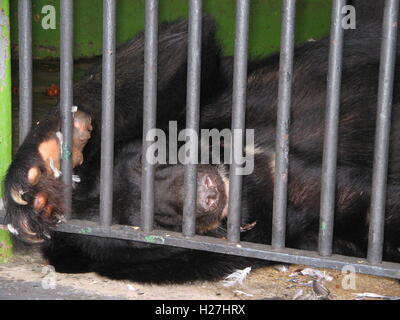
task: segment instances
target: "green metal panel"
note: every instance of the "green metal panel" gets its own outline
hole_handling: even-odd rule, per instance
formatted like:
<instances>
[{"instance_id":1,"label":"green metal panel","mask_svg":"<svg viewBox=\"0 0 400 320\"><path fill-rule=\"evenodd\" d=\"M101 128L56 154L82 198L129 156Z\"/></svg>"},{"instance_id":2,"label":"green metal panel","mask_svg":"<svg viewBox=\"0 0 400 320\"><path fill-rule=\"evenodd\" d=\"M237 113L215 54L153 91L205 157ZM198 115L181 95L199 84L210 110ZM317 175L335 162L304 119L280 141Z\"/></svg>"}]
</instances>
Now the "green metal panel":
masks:
<instances>
[{"instance_id":1,"label":"green metal panel","mask_svg":"<svg viewBox=\"0 0 400 320\"><path fill-rule=\"evenodd\" d=\"M0 197L2 196L3 190L3 179L7 169L11 161L12 144L11 139L11 67L10 44L9 4L9 0L0 0ZM10 234L7 231L0 229L0 262L7 262L12 253L12 246Z\"/></svg>"},{"instance_id":2,"label":"green metal panel","mask_svg":"<svg viewBox=\"0 0 400 320\"><path fill-rule=\"evenodd\" d=\"M249 48L251 57L258 56L277 51L279 46L281 10L282 0L251 0L251 12ZM102 38L102 0L75 0L75 58L94 56L101 54ZM33 50L35 58L59 57L59 0L33 0ZM298 0L297 15L296 42L302 42L310 38L319 38L327 33L329 27L331 0ZM218 35L225 53L231 55L234 47L234 30L235 6L236 0L204 0L204 11L216 18L218 25ZM117 0L117 43L122 43L144 28L144 0ZM188 0L160 0L160 21L168 21L187 16L188 6ZM43 30L42 23L47 14L41 11L46 4L55 7L56 17L56 29ZM12 1L11 5L12 37L13 48L16 52L18 47L17 1Z\"/></svg>"},{"instance_id":3,"label":"green metal panel","mask_svg":"<svg viewBox=\"0 0 400 320\"><path fill-rule=\"evenodd\" d=\"M11 85L11 69L10 46L9 9L8 4L8 0L0 0L0 181L2 181L5 173L11 161ZM0 184L0 196L2 193L2 184Z\"/></svg>"},{"instance_id":4,"label":"green metal panel","mask_svg":"<svg viewBox=\"0 0 400 320\"><path fill-rule=\"evenodd\" d=\"M11 234L6 230L1 229L2 227L0 226L0 263L6 263L9 261L13 254L12 247L12 241Z\"/></svg>"}]
</instances>

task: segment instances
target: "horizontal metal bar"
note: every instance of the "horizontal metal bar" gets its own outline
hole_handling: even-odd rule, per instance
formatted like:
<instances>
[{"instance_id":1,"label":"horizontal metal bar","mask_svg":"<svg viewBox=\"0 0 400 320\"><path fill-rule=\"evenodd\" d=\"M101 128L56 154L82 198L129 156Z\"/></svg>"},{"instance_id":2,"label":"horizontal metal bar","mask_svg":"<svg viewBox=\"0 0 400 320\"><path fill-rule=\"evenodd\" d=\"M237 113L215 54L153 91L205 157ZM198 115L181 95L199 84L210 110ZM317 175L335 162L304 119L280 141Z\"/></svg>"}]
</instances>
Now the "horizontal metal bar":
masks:
<instances>
[{"instance_id":1,"label":"horizontal metal bar","mask_svg":"<svg viewBox=\"0 0 400 320\"><path fill-rule=\"evenodd\" d=\"M112 221L113 195L113 176L114 154L114 135L115 85L116 41L116 0L103 0L103 42L102 101L102 121L101 144L101 160L100 183L100 219L103 225L109 226Z\"/></svg>"},{"instance_id":2,"label":"horizontal metal bar","mask_svg":"<svg viewBox=\"0 0 400 320\"><path fill-rule=\"evenodd\" d=\"M276 155L275 180L273 202L272 246L275 248L281 248L285 247L286 225L287 193L288 170L289 164L289 132L292 86L293 61L294 43L295 20L296 8L296 0L284 0L283 5L281 40L281 45L279 75L279 84L277 114L276 147Z\"/></svg>"},{"instance_id":3,"label":"horizontal metal bar","mask_svg":"<svg viewBox=\"0 0 400 320\"><path fill-rule=\"evenodd\" d=\"M357 272L400 279L400 264L385 262L379 265L370 265L365 259L335 255L328 257L320 257L317 252L284 248L286 249L275 250L269 245L245 242L237 244L221 239L197 235L191 238L186 238L179 233L166 231L155 230L150 233L135 230L130 226L114 225L110 227L103 227L96 223L85 221L72 220L67 224L61 224L57 230L63 232L105 237L128 240L193 249L204 250L218 253L227 254L280 262L295 264L302 264L316 267L329 268L341 270L344 266L353 266Z\"/></svg>"},{"instance_id":4,"label":"horizontal metal bar","mask_svg":"<svg viewBox=\"0 0 400 320\"><path fill-rule=\"evenodd\" d=\"M368 247L368 261L372 263L380 263L382 260L386 196L386 191L389 149L393 87L395 68L398 22L399 0L386 0L383 22L383 30L381 50L377 115L377 121L375 141L374 159L371 200L369 238Z\"/></svg>"},{"instance_id":5,"label":"horizontal metal bar","mask_svg":"<svg viewBox=\"0 0 400 320\"><path fill-rule=\"evenodd\" d=\"M236 26L235 43L234 66L233 85L232 108L232 126L233 138L231 154L233 155L230 168L229 181L229 202L228 206L229 210L228 217L227 236L230 242L238 242L240 239L240 226L242 205L241 201L242 197L242 176L237 173L241 166L237 160L236 155L241 155L243 148L245 125L246 98L247 80L248 46L248 34L249 22L250 0L237 0L236 5ZM239 135L235 135L235 131L239 132Z\"/></svg>"},{"instance_id":6,"label":"horizontal metal bar","mask_svg":"<svg viewBox=\"0 0 400 320\"><path fill-rule=\"evenodd\" d=\"M32 7L31 0L19 0L18 7L19 44L19 145L21 145L31 128L32 122Z\"/></svg>"},{"instance_id":7,"label":"horizontal metal bar","mask_svg":"<svg viewBox=\"0 0 400 320\"><path fill-rule=\"evenodd\" d=\"M153 227L154 215L154 176L155 172L154 165L148 162L147 156L147 149L151 146L152 142L146 139L148 132L156 127L157 99L157 72L158 50L158 0L146 0L145 5L145 41L144 64L144 79L143 102L143 129L142 184L141 199L142 227L143 231L151 231Z\"/></svg>"},{"instance_id":8,"label":"horizontal metal bar","mask_svg":"<svg viewBox=\"0 0 400 320\"><path fill-rule=\"evenodd\" d=\"M190 0L189 5L188 54L187 89L186 128L194 130L197 134L199 130L200 108L200 95L201 49L202 27L202 0ZM185 175L184 182L185 198L183 210L183 220L182 229L185 236L190 237L195 234L195 223L197 207L197 165L190 163L185 166Z\"/></svg>"},{"instance_id":9,"label":"horizontal metal bar","mask_svg":"<svg viewBox=\"0 0 400 320\"><path fill-rule=\"evenodd\" d=\"M307 265L315 267L336 269L339 270L346 266L354 266L355 272L400 279L400 263L384 262L378 265L370 264L364 259L337 255L333 255L329 257L320 257L317 252L285 248L279 250L275 250L269 245L245 242L238 244L232 243L226 240L210 237L196 235L191 238L187 238L176 232L154 230L150 233L141 231L131 226L115 225L106 227L94 222L79 220L70 220L68 224L62 224L58 226L57 231L62 232L126 240L156 244L221 253L286 263ZM5 224L5 212L0 210L0 224Z\"/></svg>"},{"instance_id":10,"label":"horizontal metal bar","mask_svg":"<svg viewBox=\"0 0 400 320\"><path fill-rule=\"evenodd\" d=\"M322 255L327 256L332 254L332 250L335 198L336 173L337 157L338 135L339 112L341 88L342 61L343 45L342 8L346 4L346 0L335 0L333 3L331 25L329 63L327 86L327 102L325 120L324 147L323 155L321 185L320 216L319 243L318 241L319 253Z\"/></svg>"}]
</instances>

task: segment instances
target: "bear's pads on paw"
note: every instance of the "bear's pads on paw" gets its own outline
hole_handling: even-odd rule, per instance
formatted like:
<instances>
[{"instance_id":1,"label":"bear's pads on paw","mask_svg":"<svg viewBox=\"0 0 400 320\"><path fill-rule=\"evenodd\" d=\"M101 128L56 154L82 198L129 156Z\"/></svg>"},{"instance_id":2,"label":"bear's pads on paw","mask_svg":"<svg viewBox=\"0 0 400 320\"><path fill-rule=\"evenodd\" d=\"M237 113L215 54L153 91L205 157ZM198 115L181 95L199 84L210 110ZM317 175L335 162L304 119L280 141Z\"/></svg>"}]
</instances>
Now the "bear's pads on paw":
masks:
<instances>
[{"instance_id":1,"label":"bear's pads on paw","mask_svg":"<svg viewBox=\"0 0 400 320\"><path fill-rule=\"evenodd\" d=\"M83 156L82 152L84 148L91 136L92 127L91 122L91 117L85 113L78 110L74 114L74 123L73 136L72 159L72 163L73 167L80 166L83 162Z\"/></svg>"},{"instance_id":2,"label":"bear's pads on paw","mask_svg":"<svg viewBox=\"0 0 400 320\"><path fill-rule=\"evenodd\" d=\"M46 166L47 172L49 174L53 174L55 178L59 178L61 174L60 167L60 143L61 145L60 139L56 136L45 141L40 144L38 148L39 153Z\"/></svg>"},{"instance_id":3,"label":"bear's pads on paw","mask_svg":"<svg viewBox=\"0 0 400 320\"><path fill-rule=\"evenodd\" d=\"M63 136L60 131L60 120L58 114L51 114L35 126L17 153L7 175L5 186L6 210L8 219L12 228L17 236L28 243L39 243L50 236L50 232L59 222L64 221L65 210L64 205L64 184L61 178L61 152L64 148ZM73 132L71 152L73 168L83 163L83 150L91 135L92 128L90 116L83 112L75 111L73 121Z\"/></svg>"}]
</instances>

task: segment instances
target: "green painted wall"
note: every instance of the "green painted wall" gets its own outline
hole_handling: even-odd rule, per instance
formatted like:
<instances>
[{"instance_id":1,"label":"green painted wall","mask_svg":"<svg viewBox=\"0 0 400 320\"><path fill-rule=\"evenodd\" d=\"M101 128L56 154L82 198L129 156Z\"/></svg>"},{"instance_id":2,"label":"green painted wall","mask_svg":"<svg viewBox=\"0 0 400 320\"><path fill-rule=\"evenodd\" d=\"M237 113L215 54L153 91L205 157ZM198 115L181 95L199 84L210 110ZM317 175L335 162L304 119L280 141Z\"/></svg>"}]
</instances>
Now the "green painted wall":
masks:
<instances>
[{"instance_id":1,"label":"green painted wall","mask_svg":"<svg viewBox=\"0 0 400 320\"><path fill-rule=\"evenodd\" d=\"M251 14L249 47L251 56L253 57L276 51L279 46L281 10L282 0L251 0ZM75 58L100 55L102 43L102 0L75 0ZM35 58L59 57L59 0L33 0L33 45ZM331 0L299 0L297 7L297 17L296 42L302 42L310 38L317 38L326 34L329 27ZM219 28L218 35L226 54L232 54L234 46L234 33L235 29L234 22L236 0L204 0L204 11L212 15L216 18ZM144 28L144 0L117 0L117 37L118 43L122 43ZM188 0L160 0L160 20L173 20L177 18L187 16ZM40 12L45 5L53 5L56 9L57 17L55 30L43 30L42 25L42 20L45 15ZM13 0L11 4L11 16L13 52L17 55L18 39L17 1Z\"/></svg>"},{"instance_id":2,"label":"green painted wall","mask_svg":"<svg viewBox=\"0 0 400 320\"><path fill-rule=\"evenodd\" d=\"M11 138L11 109L11 66L10 43L9 5L9 0L0 0L0 199L2 196L3 190L2 182L7 169L11 161L11 149L12 145ZM0 263L7 262L12 255L12 244L10 234L0 226Z\"/></svg>"},{"instance_id":3,"label":"green painted wall","mask_svg":"<svg viewBox=\"0 0 400 320\"><path fill-rule=\"evenodd\" d=\"M4 227L0 226L0 263L8 263L13 254L12 247L12 239L11 235L8 231L4 229L5 230L1 229Z\"/></svg>"},{"instance_id":4,"label":"green painted wall","mask_svg":"<svg viewBox=\"0 0 400 320\"><path fill-rule=\"evenodd\" d=\"M12 144L11 139L11 92L11 66L10 43L9 5L8 0L0 0L0 181L2 181L8 167L11 162L11 148ZM0 183L0 197L2 194L2 183Z\"/></svg>"}]
</instances>

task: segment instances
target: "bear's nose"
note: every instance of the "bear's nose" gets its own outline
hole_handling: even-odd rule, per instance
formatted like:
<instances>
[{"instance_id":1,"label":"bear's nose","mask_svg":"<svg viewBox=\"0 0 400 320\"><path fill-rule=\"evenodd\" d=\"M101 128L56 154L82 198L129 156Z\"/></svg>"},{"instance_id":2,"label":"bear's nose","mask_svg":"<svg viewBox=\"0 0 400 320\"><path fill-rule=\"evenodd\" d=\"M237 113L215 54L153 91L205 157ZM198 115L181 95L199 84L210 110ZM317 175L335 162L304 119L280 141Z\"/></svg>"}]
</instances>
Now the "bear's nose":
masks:
<instances>
[{"instance_id":1,"label":"bear's nose","mask_svg":"<svg viewBox=\"0 0 400 320\"><path fill-rule=\"evenodd\" d=\"M200 179L200 183L198 193L198 200L199 204L203 210L207 212L212 211L218 208L219 203L220 199L220 194L218 190L218 186L217 177L211 174L204 174Z\"/></svg>"}]
</instances>

